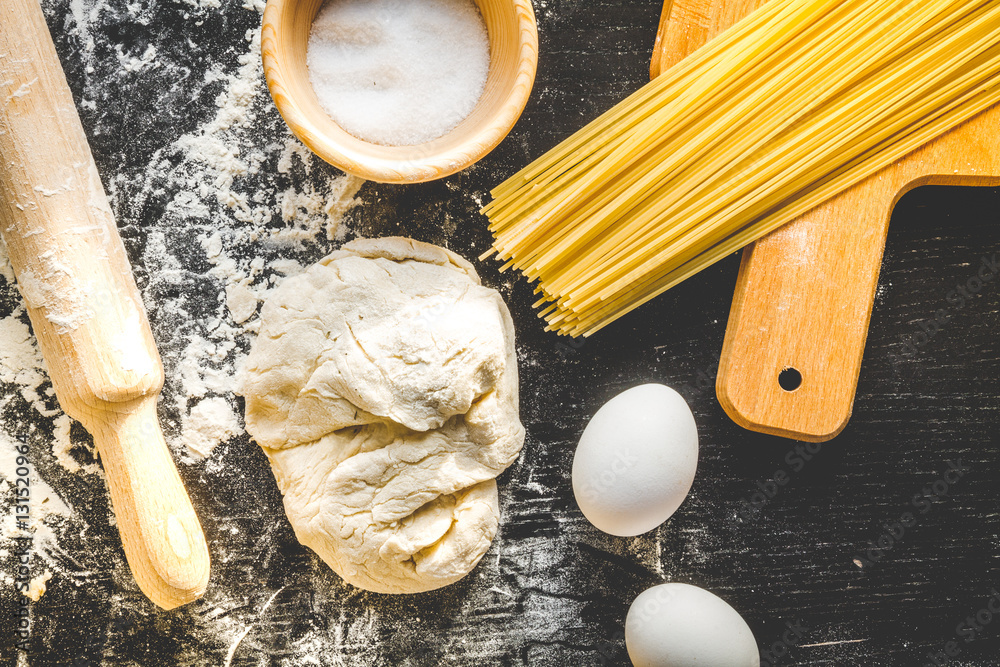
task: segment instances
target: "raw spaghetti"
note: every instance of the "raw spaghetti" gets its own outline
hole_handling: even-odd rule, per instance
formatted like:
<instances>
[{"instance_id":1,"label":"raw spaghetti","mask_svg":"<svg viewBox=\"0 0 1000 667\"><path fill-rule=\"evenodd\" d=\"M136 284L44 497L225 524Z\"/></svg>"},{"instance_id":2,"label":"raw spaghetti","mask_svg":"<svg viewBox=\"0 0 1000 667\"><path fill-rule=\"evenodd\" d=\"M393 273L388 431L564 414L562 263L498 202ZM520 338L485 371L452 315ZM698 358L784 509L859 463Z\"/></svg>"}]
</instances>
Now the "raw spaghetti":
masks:
<instances>
[{"instance_id":1,"label":"raw spaghetti","mask_svg":"<svg viewBox=\"0 0 1000 667\"><path fill-rule=\"evenodd\" d=\"M567 335L589 335L723 257L792 220L1000 101L1000 0L772 0L497 187L485 209L495 238L492 253L536 282L540 311L551 329Z\"/></svg>"}]
</instances>

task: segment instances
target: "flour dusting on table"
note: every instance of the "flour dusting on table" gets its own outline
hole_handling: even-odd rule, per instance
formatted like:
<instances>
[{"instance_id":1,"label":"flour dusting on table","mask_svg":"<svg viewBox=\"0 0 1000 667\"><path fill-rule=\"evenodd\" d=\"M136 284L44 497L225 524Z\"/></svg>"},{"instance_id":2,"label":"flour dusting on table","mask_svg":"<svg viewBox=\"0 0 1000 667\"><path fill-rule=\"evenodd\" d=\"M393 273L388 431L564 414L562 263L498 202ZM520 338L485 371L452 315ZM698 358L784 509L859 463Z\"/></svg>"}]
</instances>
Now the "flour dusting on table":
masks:
<instances>
[{"instance_id":1,"label":"flour dusting on table","mask_svg":"<svg viewBox=\"0 0 1000 667\"><path fill-rule=\"evenodd\" d=\"M156 153L140 197L161 197L165 189L172 193L161 230L153 233L142 260L151 280L144 288L146 303L182 322L179 329L156 331L167 372L166 397L173 397L176 415L167 429L168 442L178 454L196 460L210 455L218 444L242 432L242 419L235 406L236 372L258 323L257 311L267 292L302 261L308 262L350 233L346 218L364 181L347 175L336 175L318 183L309 179L298 187L292 173L311 172L314 156L289 134L282 143L256 147L253 139L269 101L262 77L259 29L245 34L246 52L238 57L235 74L214 67L206 74L206 83L223 83L215 99L216 113L209 121ZM191 274L176 252L190 250L190 246L179 247L173 235L195 243L208 264L206 288L218 294L216 308L205 317L205 303L193 304L188 293L165 299L153 292L170 285L182 286ZM256 182L255 195L247 195L246 182Z\"/></svg>"},{"instance_id":2,"label":"flour dusting on table","mask_svg":"<svg viewBox=\"0 0 1000 667\"><path fill-rule=\"evenodd\" d=\"M292 137L270 100L259 65L262 0L173 0L125 3L108 0L42 0L147 310L167 378L158 411L165 434L206 533L213 559L210 586L203 600L170 612L156 611L139 590L124 559L101 468L85 430L58 409L9 269L0 250L0 430L10 442L29 442L40 497L54 499L31 523L36 549L30 576L53 575L35 609L39 649L59 663L195 667L204 665L351 666L474 664L552 664L536 657L564 652L572 664L592 664L596 653L575 653L582 627L592 636L599 623L586 613L588 589L610 593L600 577L626 560L644 565L660 560L651 537L624 545L596 541L559 495L567 482L558 466L574 425L549 401L553 391L566 393L562 377L539 388L536 369L560 359L546 339L524 342L522 419L557 430L560 438L526 443L526 455L502 477L501 532L477 569L456 585L425 596L377 596L349 587L294 537L264 455L244 432L238 372L259 324L259 309L271 290L354 237L411 236L476 257L489 236L475 212L499 174L524 159L524 136L507 143L489 160L440 182L404 187L365 183L326 165ZM483 274L509 300L513 280L504 281L485 263ZM0 538L0 572L11 572L10 540ZM0 536L10 536L17 526L0 517ZM524 317L529 305L508 301Z\"/></svg>"},{"instance_id":3,"label":"flour dusting on table","mask_svg":"<svg viewBox=\"0 0 1000 667\"><path fill-rule=\"evenodd\" d=\"M312 171L314 156L289 134L272 110L260 67L260 29L248 29L233 69L215 63L204 72L201 90L214 90L214 115L156 151L137 186L105 172L105 183L126 241L130 224L140 223L150 228L136 271L168 377L159 412L168 443L184 464L195 465L215 452L218 445L243 434L241 410L235 394L237 368L256 329L259 303L285 276L296 274L351 235L348 216L365 181L336 172L324 178L301 178ZM86 495L107 503L106 481L87 433L59 409L17 289L4 245L0 241L0 486L13 489L15 446L21 441L29 443L33 482L32 519L27 532L34 536L34 569L44 564L50 576L78 579L90 571L83 561L59 547L62 530L84 531L78 515L43 479L41 473L84 475ZM90 59L104 46L94 33L113 23L143 22L156 7L112 4L103 0L69 0L67 28ZM137 49L118 43L110 46L122 77L193 75L168 61L153 43ZM0 557L12 558L12 539L27 533L17 528L12 512L0 517ZM186 20L198 25L221 7L219 0L187 0ZM131 214L162 198L167 191L173 193L157 218L130 219ZM83 112L94 108L102 90L85 85L79 103ZM263 126L280 141L262 146L255 140ZM259 17L265 3L247 0L240 7ZM117 340L123 351L132 349L127 330ZM34 593L42 595L44 572L37 571ZM152 362L130 355L130 362L138 370ZM6 567L0 579L14 583ZM22 419L25 408L36 414L29 420ZM200 258L191 258L192 249L200 251Z\"/></svg>"}]
</instances>

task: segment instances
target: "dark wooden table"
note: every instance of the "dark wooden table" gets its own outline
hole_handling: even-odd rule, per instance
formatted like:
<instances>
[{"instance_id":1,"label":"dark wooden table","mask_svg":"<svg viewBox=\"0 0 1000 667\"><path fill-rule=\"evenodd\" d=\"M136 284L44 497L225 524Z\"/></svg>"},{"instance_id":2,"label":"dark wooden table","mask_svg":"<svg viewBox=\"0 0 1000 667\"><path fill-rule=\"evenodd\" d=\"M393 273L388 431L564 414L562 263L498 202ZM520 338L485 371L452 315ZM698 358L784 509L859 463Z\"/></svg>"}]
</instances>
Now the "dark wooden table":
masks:
<instances>
[{"instance_id":1,"label":"dark wooden table","mask_svg":"<svg viewBox=\"0 0 1000 667\"><path fill-rule=\"evenodd\" d=\"M27 662L17 662L12 631L18 596L7 582L0 593L0 656L10 664L91 666L524 665L536 666L627 665L622 626L630 601L659 581L692 582L717 593L742 613L773 665L1000 665L1000 620L987 611L1000 586L1000 500L997 493L1000 415L1000 276L975 287L979 266L1000 260L1000 190L922 189L907 196L895 212L852 423L839 438L804 456L795 442L743 431L727 419L714 397L713 383L739 257L731 257L582 343L543 333L526 281L479 262L484 280L506 295L517 323L526 443L521 459L500 479L503 529L476 572L452 587L428 594L396 597L359 592L345 584L294 538L264 455L244 434L226 439L206 461L190 458L179 440L185 417L202 397L219 397L243 414L230 377L253 337L226 318L226 268L206 249L215 231L238 271L249 272L256 256L267 262L255 285L267 280L278 257L311 263L336 246L322 231L297 244L270 243L246 231L297 224L280 213L311 205L287 192L328 194L335 169L288 153L289 135L260 83L253 34L261 20L252 0L44 0L46 13L148 306L169 377L160 413L209 540L214 561L210 590L203 600L171 613L156 609L140 594L126 566L102 481L95 473L69 473L52 455L53 416L41 415L14 380L0 386L0 424L8 435L30 443L32 467L71 508L70 516L49 516L45 524L58 540L33 556L31 574L53 571L47 594L31 606L32 628ZM443 244L472 259L489 245L485 221L476 211L489 188L644 82L660 7L658 2L547 0L536 6L541 40L540 72L530 105L509 139L476 167L442 182L406 187L365 184L347 218L347 236L401 234ZM611 538L590 526L575 507L570 484L572 450L590 415L623 388L653 380L681 390L697 416L702 456L692 494L673 518L654 532L632 539ZM22 321L16 289L0 278L0 318ZM75 424L71 457L91 462L86 434ZM240 96L242 116L226 127L219 113ZM0 573L14 573L15 554L0 550ZM214 194L220 185L248 201L222 200ZM220 169L220 155L232 157L247 169ZM960 463L964 473L941 483L950 464ZM192 371L205 384L190 398L190 379ZM782 487L767 484L779 470L789 475ZM212 341L212 353L192 348L191 341ZM944 308L947 322L930 323ZM13 512L5 492L4 517Z\"/></svg>"}]
</instances>

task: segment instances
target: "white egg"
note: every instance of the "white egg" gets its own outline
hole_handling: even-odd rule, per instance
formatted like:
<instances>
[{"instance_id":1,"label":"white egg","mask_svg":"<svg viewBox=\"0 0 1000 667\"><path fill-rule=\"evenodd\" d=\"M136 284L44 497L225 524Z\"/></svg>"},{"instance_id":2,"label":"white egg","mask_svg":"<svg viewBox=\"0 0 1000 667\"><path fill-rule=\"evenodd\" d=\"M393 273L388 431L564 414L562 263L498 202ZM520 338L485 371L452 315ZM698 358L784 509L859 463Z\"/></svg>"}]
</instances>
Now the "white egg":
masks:
<instances>
[{"instance_id":1,"label":"white egg","mask_svg":"<svg viewBox=\"0 0 1000 667\"><path fill-rule=\"evenodd\" d=\"M640 594L631 605L626 620L625 637L628 654L635 667L760 667L760 655L752 632L739 613L719 597L698 587L679 583L671 583L653 587Z\"/></svg>"},{"instance_id":2,"label":"white egg","mask_svg":"<svg viewBox=\"0 0 1000 667\"><path fill-rule=\"evenodd\" d=\"M573 489L579 507L590 522L602 531L618 536L635 536L654 529L668 519L681 504L692 486L698 462L698 435L693 415L683 398L671 388L658 384L646 384L626 390L602 406L587 425L575 454L572 473Z\"/></svg>"}]
</instances>

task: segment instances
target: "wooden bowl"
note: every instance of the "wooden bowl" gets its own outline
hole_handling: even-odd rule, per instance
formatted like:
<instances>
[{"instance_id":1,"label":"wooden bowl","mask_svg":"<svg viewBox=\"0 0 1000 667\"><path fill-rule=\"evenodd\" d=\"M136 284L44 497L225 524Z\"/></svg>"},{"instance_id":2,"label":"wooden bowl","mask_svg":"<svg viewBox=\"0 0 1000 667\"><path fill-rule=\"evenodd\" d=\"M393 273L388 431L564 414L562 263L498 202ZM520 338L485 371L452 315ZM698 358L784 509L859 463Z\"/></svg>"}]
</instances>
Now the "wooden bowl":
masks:
<instances>
[{"instance_id":1,"label":"wooden bowl","mask_svg":"<svg viewBox=\"0 0 1000 667\"><path fill-rule=\"evenodd\" d=\"M490 65L484 92L472 113L449 133L433 141L413 146L382 146L356 138L338 126L321 106L309 80L307 65L307 50L311 25L325 0L268 0L262 24L262 54L265 77L276 106L294 134L320 157L344 171L369 180L391 183L416 183L442 178L468 167L495 148L512 128L523 110L533 85L537 62L537 30L530 0L475 0L486 23L490 45Z\"/></svg>"}]
</instances>

